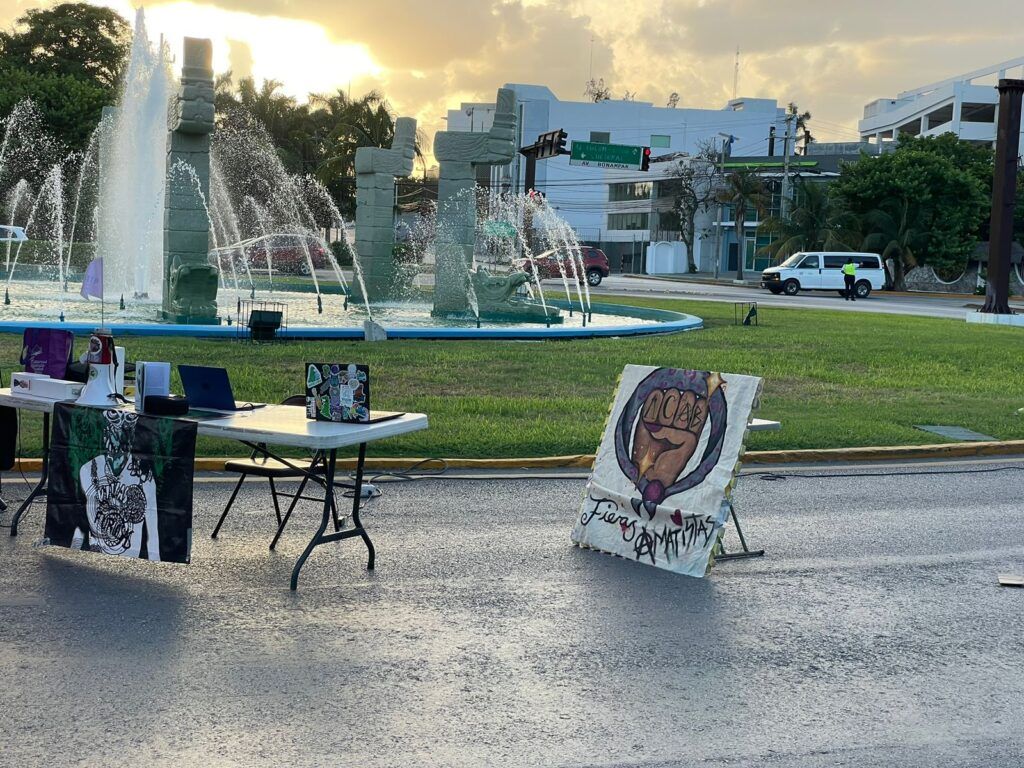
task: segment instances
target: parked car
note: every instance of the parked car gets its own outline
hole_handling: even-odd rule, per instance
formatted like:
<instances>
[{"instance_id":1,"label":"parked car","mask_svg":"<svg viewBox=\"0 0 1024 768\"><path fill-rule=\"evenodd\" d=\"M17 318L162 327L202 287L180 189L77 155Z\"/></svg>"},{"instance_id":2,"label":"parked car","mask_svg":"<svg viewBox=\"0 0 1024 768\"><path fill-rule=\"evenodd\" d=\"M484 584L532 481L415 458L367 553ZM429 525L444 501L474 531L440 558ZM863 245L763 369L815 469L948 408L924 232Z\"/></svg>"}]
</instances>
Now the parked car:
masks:
<instances>
[{"instance_id":1,"label":"parked car","mask_svg":"<svg viewBox=\"0 0 1024 768\"><path fill-rule=\"evenodd\" d=\"M529 259L519 259L514 262L515 266L532 275L534 262L541 279L549 279L560 278L563 269L565 275L571 278L574 272L565 252L555 249L540 253L533 257L533 262ZM583 260L583 269L588 285L597 286L610 274L609 262L607 257L601 249L589 246L581 246L581 253ZM579 263L577 262L576 275L579 271Z\"/></svg>"},{"instance_id":2,"label":"parked car","mask_svg":"<svg viewBox=\"0 0 1024 768\"><path fill-rule=\"evenodd\" d=\"M886 274L879 255L871 253L839 252L798 252L789 257L781 265L765 269L762 274L760 286L775 294L797 295L801 290L834 290L843 295L845 288L842 266L851 258L857 265L855 289L857 298L866 298L874 290L882 290L886 284Z\"/></svg>"},{"instance_id":3,"label":"parked car","mask_svg":"<svg viewBox=\"0 0 1024 768\"><path fill-rule=\"evenodd\" d=\"M0 225L0 242L24 242L28 239L24 229L20 227L5 225Z\"/></svg>"},{"instance_id":4,"label":"parked car","mask_svg":"<svg viewBox=\"0 0 1024 768\"><path fill-rule=\"evenodd\" d=\"M308 275L310 271L310 259L314 269L323 269L330 266L328 252L321 240L313 235L295 234L276 234L249 239L237 244L218 249L211 253L211 261L216 264L218 255L223 259L232 258L236 264L241 264L242 253L253 271L267 270L268 254L271 267L274 271L284 274ZM309 256L307 260L307 248Z\"/></svg>"}]
</instances>

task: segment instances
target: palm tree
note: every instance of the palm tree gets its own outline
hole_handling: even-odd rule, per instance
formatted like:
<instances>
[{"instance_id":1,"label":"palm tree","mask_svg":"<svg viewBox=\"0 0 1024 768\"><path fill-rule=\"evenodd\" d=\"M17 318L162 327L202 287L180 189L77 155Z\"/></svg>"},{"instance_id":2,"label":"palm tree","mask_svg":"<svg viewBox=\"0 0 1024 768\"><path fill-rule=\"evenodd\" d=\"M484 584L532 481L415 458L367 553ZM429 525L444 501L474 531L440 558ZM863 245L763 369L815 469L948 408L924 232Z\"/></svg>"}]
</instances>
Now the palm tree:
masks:
<instances>
[{"instance_id":1,"label":"palm tree","mask_svg":"<svg viewBox=\"0 0 1024 768\"><path fill-rule=\"evenodd\" d=\"M769 207L770 197L757 173L747 170L739 170L727 175L723 188L719 190L717 196L718 202L733 206L735 226L739 245L736 279L742 281L745 255L746 218L748 210L753 210L760 214Z\"/></svg>"},{"instance_id":2,"label":"palm tree","mask_svg":"<svg viewBox=\"0 0 1024 768\"><path fill-rule=\"evenodd\" d=\"M923 234L919 229L920 210L904 197L883 208L873 210L865 216L865 221L872 230L863 241L863 249L880 253L884 262L891 259L893 263L893 289L901 291L906 289L905 277L906 269L917 266L916 250Z\"/></svg>"},{"instance_id":3,"label":"palm tree","mask_svg":"<svg viewBox=\"0 0 1024 768\"><path fill-rule=\"evenodd\" d=\"M786 219L773 217L765 221L761 231L775 236L772 242L759 250L776 258L783 259L797 252L822 250L841 251L853 250L860 246L863 237L858 218L840 206L831 196L825 183L810 182L798 177L796 189L796 204Z\"/></svg>"},{"instance_id":4,"label":"palm tree","mask_svg":"<svg viewBox=\"0 0 1024 768\"><path fill-rule=\"evenodd\" d=\"M807 146L815 140L811 134L808 125L812 117L811 113L807 111L800 112L799 108L794 102L790 102L787 109L789 113L795 121L793 152L791 153L796 154L795 149L796 141L800 139L800 134L803 133L803 154L807 154Z\"/></svg>"}]
</instances>

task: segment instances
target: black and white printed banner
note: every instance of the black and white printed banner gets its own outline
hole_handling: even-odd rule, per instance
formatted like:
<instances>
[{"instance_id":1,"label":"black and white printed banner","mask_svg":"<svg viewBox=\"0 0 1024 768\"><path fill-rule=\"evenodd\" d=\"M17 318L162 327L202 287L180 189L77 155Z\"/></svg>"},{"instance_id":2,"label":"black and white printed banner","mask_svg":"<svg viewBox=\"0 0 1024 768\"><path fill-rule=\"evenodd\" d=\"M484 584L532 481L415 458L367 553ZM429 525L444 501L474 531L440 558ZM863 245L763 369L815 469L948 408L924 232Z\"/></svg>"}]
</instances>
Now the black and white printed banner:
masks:
<instances>
[{"instance_id":1,"label":"black and white printed banner","mask_svg":"<svg viewBox=\"0 0 1024 768\"><path fill-rule=\"evenodd\" d=\"M159 561L189 563L191 550L194 458L197 430L195 422L141 415L128 410L92 408L59 402L55 407L51 445L45 536L49 544L115 555Z\"/></svg>"}]
</instances>

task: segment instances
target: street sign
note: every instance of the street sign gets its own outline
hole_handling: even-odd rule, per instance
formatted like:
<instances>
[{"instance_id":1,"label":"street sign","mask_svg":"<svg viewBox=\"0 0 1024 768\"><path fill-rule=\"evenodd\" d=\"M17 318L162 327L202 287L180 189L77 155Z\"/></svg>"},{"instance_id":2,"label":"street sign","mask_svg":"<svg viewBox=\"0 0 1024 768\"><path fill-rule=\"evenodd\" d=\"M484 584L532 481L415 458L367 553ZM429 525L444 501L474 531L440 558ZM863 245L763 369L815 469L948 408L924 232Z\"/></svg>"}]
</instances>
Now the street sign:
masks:
<instances>
[{"instance_id":1,"label":"street sign","mask_svg":"<svg viewBox=\"0 0 1024 768\"><path fill-rule=\"evenodd\" d=\"M572 142L569 164L573 165L631 170L641 170L644 157L644 147L579 141Z\"/></svg>"},{"instance_id":2,"label":"street sign","mask_svg":"<svg viewBox=\"0 0 1024 768\"><path fill-rule=\"evenodd\" d=\"M489 220L484 222L482 227L484 235L489 237L512 238L516 236L516 229L510 222Z\"/></svg>"}]
</instances>

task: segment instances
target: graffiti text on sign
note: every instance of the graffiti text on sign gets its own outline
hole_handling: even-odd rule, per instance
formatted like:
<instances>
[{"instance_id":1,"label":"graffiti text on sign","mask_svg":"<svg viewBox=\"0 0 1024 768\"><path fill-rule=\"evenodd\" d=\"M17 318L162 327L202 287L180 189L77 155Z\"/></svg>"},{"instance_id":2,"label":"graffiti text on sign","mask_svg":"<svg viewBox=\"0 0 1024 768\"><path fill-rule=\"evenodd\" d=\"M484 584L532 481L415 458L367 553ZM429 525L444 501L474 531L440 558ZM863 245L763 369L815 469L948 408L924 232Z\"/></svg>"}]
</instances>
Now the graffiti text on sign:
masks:
<instances>
[{"instance_id":1,"label":"graffiti text on sign","mask_svg":"<svg viewBox=\"0 0 1024 768\"><path fill-rule=\"evenodd\" d=\"M681 510L676 510L669 516L673 524L660 527L643 524L631 509L625 513L614 499L588 496L589 506L585 506L579 522L586 527L595 519L605 524L617 526L624 542L632 544L636 560L647 559L654 565L659 556L670 562L682 552L693 549L705 549L712 542L716 529L715 519L708 515L690 514L684 515Z\"/></svg>"}]
</instances>

